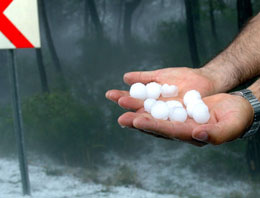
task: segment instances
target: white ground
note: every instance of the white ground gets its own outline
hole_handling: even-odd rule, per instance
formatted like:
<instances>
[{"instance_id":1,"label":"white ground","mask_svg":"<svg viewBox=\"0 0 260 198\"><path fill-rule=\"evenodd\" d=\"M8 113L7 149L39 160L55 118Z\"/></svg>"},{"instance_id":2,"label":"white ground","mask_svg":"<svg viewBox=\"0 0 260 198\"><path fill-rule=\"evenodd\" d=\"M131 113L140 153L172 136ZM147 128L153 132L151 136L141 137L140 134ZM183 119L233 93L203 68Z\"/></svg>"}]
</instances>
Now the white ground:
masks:
<instances>
[{"instance_id":1,"label":"white ground","mask_svg":"<svg viewBox=\"0 0 260 198\"><path fill-rule=\"evenodd\" d=\"M200 178L198 174L194 173L186 166L183 168L178 164L178 160L185 152L189 152L189 147L183 147L167 151L155 145L154 150L135 159L122 159L112 153L107 154L108 165L105 168L101 166L97 172L98 180L105 180L117 174L119 167L126 166L137 173L137 181L141 184L142 188L123 186L104 185L100 184L96 184L90 181L83 182L81 178L75 176L75 172L84 172L81 169L71 168L58 165L46 159L42 161L37 160L33 162L30 159L30 166L29 166L32 191L32 197L39 198L66 198L64 197L72 198L76 197L81 198L85 197L92 198L180 198L208 198L231 197L233 192L233 197L246 197L248 193L251 189L250 184L240 181L217 181L212 178L204 179ZM16 159L0 159L0 198L21 198L21 191L20 176L18 168L18 164ZM60 176L51 175L46 173L49 168L61 171Z\"/></svg>"}]
</instances>

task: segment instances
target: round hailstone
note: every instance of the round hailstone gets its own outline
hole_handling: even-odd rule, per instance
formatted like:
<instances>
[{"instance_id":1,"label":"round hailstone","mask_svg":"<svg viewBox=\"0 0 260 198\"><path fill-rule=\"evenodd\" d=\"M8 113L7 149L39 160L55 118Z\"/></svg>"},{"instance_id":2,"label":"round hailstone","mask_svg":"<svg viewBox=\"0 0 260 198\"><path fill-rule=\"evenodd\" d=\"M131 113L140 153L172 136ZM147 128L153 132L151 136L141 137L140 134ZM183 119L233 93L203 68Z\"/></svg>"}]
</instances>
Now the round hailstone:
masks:
<instances>
[{"instance_id":1,"label":"round hailstone","mask_svg":"<svg viewBox=\"0 0 260 198\"><path fill-rule=\"evenodd\" d=\"M182 107L178 107L171 109L169 115L170 120L173 121L185 122L187 118L187 114L186 110Z\"/></svg>"},{"instance_id":2,"label":"round hailstone","mask_svg":"<svg viewBox=\"0 0 260 198\"><path fill-rule=\"evenodd\" d=\"M150 82L152 83L148 83L146 86L146 92L147 96L145 97L149 98L158 99L160 97L161 91L161 85L155 82Z\"/></svg>"},{"instance_id":3,"label":"round hailstone","mask_svg":"<svg viewBox=\"0 0 260 198\"><path fill-rule=\"evenodd\" d=\"M174 97L178 96L178 87L174 85L172 85L164 84L161 88L161 93L163 97Z\"/></svg>"},{"instance_id":4,"label":"round hailstone","mask_svg":"<svg viewBox=\"0 0 260 198\"><path fill-rule=\"evenodd\" d=\"M130 89L130 96L134 98L145 100L146 98L146 86L144 84L140 83L136 83L132 85Z\"/></svg>"},{"instance_id":5,"label":"round hailstone","mask_svg":"<svg viewBox=\"0 0 260 198\"><path fill-rule=\"evenodd\" d=\"M188 103L189 103L194 100L199 99L201 99L201 96L199 92L195 90L191 90L187 92L186 92L183 98L184 103L187 107Z\"/></svg>"},{"instance_id":6,"label":"round hailstone","mask_svg":"<svg viewBox=\"0 0 260 198\"><path fill-rule=\"evenodd\" d=\"M149 98L145 100L144 103L144 108L146 112L151 113L152 106L156 103L156 100L152 98Z\"/></svg>"},{"instance_id":7,"label":"round hailstone","mask_svg":"<svg viewBox=\"0 0 260 198\"><path fill-rule=\"evenodd\" d=\"M210 114L208 108L205 104L200 104L196 105L193 109L193 114L192 112L193 118L197 123L202 124L203 124L207 123L210 118Z\"/></svg>"},{"instance_id":8,"label":"round hailstone","mask_svg":"<svg viewBox=\"0 0 260 198\"><path fill-rule=\"evenodd\" d=\"M151 115L155 118L158 119L167 120L169 115L169 111L168 107L166 103L162 101L157 101L152 107L151 111Z\"/></svg>"},{"instance_id":9,"label":"round hailstone","mask_svg":"<svg viewBox=\"0 0 260 198\"><path fill-rule=\"evenodd\" d=\"M206 106L202 100L200 99L196 99L194 100L189 102L186 108L187 112L190 118L191 117L192 118L193 117L192 114L194 107L199 104L204 104Z\"/></svg>"},{"instance_id":10,"label":"round hailstone","mask_svg":"<svg viewBox=\"0 0 260 198\"><path fill-rule=\"evenodd\" d=\"M169 109L179 107L183 107L182 103L176 100L169 100L171 101L167 101L166 103Z\"/></svg>"}]
</instances>

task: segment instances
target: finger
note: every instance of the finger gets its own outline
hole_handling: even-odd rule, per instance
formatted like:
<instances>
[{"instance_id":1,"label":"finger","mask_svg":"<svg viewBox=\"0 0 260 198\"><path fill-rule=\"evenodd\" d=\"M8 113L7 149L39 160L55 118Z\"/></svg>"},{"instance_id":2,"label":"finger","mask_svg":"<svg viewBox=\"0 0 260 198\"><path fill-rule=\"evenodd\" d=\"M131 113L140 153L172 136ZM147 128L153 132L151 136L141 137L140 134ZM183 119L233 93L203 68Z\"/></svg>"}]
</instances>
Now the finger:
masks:
<instances>
[{"instance_id":1,"label":"finger","mask_svg":"<svg viewBox=\"0 0 260 198\"><path fill-rule=\"evenodd\" d=\"M139 82L146 84L153 81L157 81L155 79L156 75L156 71L146 71L142 72L130 72L125 74L124 77L124 82L131 85L132 84Z\"/></svg>"},{"instance_id":2,"label":"finger","mask_svg":"<svg viewBox=\"0 0 260 198\"><path fill-rule=\"evenodd\" d=\"M121 97L118 101L118 104L123 108L131 110L137 110L143 107L144 103L144 101L142 100L133 98L129 96L125 96Z\"/></svg>"},{"instance_id":3,"label":"finger","mask_svg":"<svg viewBox=\"0 0 260 198\"><path fill-rule=\"evenodd\" d=\"M131 128L134 128L133 124L133 120L140 115L137 113L132 112L128 112L123 114L118 118L118 122L120 126Z\"/></svg>"},{"instance_id":4,"label":"finger","mask_svg":"<svg viewBox=\"0 0 260 198\"><path fill-rule=\"evenodd\" d=\"M241 129L240 130L239 126L236 126L235 122L232 122L232 120L224 120L214 124L207 124L196 127L192 133L192 137L200 141L210 143L214 145L218 145L235 139L239 137Z\"/></svg>"},{"instance_id":5,"label":"finger","mask_svg":"<svg viewBox=\"0 0 260 198\"><path fill-rule=\"evenodd\" d=\"M178 122L174 122L162 120L154 119L151 115L147 114L139 114L133 121L133 126L136 128L146 131L162 135L162 136L170 138L176 138L180 140L187 141L191 141L192 139L191 135L192 129L192 128L189 124Z\"/></svg>"},{"instance_id":6,"label":"finger","mask_svg":"<svg viewBox=\"0 0 260 198\"><path fill-rule=\"evenodd\" d=\"M107 91L105 95L107 99L112 100L110 101L118 102L118 101L121 97L128 96L129 96L129 92L128 91L116 90L111 90Z\"/></svg>"}]
</instances>

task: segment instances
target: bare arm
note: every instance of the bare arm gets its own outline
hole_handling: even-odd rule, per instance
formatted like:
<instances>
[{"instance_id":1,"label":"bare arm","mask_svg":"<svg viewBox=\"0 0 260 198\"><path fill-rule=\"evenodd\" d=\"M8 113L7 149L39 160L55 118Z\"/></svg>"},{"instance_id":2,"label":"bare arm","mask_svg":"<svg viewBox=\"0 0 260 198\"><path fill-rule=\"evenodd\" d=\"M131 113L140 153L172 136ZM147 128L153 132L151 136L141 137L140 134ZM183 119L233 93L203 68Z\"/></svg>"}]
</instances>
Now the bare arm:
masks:
<instances>
[{"instance_id":1,"label":"bare arm","mask_svg":"<svg viewBox=\"0 0 260 198\"><path fill-rule=\"evenodd\" d=\"M222 52L218 55L202 68L201 67L201 72L205 75L211 78L214 82L215 93L225 92L254 77L260 74L260 14L259 14L253 18L229 46Z\"/></svg>"}]
</instances>

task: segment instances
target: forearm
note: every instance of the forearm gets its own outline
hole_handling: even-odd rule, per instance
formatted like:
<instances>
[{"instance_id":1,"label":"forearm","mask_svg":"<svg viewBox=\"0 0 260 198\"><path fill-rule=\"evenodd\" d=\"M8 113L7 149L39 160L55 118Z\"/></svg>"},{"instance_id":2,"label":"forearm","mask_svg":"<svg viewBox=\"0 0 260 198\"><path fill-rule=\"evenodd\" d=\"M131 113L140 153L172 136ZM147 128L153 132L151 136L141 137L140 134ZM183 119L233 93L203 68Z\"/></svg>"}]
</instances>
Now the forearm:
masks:
<instances>
[{"instance_id":1,"label":"forearm","mask_svg":"<svg viewBox=\"0 0 260 198\"><path fill-rule=\"evenodd\" d=\"M253 18L236 38L226 49L208 63L201 69L202 73L206 75L213 80L214 84L215 93L224 92L228 91L233 88L246 81L260 74L260 14L259 14Z\"/></svg>"}]
</instances>

